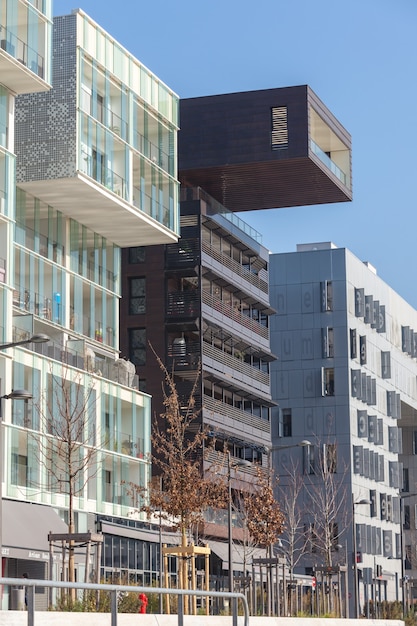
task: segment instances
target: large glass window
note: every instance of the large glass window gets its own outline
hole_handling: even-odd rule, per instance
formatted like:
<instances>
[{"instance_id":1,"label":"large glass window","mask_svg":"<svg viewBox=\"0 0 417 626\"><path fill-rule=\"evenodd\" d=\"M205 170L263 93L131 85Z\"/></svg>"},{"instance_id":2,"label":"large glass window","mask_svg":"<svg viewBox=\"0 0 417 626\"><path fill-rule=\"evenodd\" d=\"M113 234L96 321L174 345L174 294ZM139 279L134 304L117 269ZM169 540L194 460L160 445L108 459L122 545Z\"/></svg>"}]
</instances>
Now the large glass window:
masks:
<instances>
[{"instance_id":1,"label":"large glass window","mask_svg":"<svg viewBox=\"0 0 417 626\"><path fill-rule=\"evenodd\" d=\"M146 279L142 277L140 278L131 278L129 281L129 314L144 314L146 311Z\"/></svg>"},{"instance_id":2,"label":"large glass window","mask_svg":"<svg viewBox=\"0 0 417 626\"><path fill-rule=\"evenodd\" d=\"M129 339L130 353L129 357L133 364L141 366L146 364L146 329L142 328L129 329Z\"/></svg>"}]
</instances>

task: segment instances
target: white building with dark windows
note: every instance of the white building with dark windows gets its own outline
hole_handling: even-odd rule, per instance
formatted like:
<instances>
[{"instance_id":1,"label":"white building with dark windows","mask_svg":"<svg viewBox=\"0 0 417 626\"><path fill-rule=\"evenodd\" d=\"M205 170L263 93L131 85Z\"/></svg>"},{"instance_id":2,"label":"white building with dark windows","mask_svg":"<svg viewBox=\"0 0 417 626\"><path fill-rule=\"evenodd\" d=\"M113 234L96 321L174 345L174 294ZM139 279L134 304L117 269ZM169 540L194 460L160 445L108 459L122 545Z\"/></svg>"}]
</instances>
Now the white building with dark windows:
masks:
<instances>
[{"instance_id":1,"label":"white building with dark windows","mask_svg":"<svg viewBox=\"0 0 417 626\"><path fill-rule=\"evenodd\" d=\"M50 573L48 532L65 532L69 506L65 466L60 477L53 471L51 455L42 457L40 451L54 449L54 427L62 418L59 398L67 391L73 408L79 388L88 400L79 453L81 460L89 448L95 449L94 459L79 476L75 501L75 532L104 531L100 577L121 576L149 583L157 577L158 532L153 533L142 514L137 514L127 486L130 482L145 486L149 480L151 397L139 391L139 381L132 364L119 357L120 248L134 244L172 243L178 240L178 191L176 145L178 98L168 87L79 9L52 22L50 1L9 0L1 5L0 90L0 302L0 366L1 396L8 395L14 389L27 389L34 397L28 402L2 399L2 539L3 574L13 577L27 572L30 578L60 577L61 561L57 557ZM38 334L48 335L50 341L5 348L5 344L23 342ZM77 560L77 580L84 580L84 555ZM1 600L4 609L13 603L6 589ZM37 598L37 607L47 606L47 595Z\"/></svg>"},{"instance_id":2,"label":"white building with dark windows","mask_svg":"<svg viewBox=\"0 0 417 626\"><path fill-rule=\"evenodd\" d=\"M278 358L271 365L272 398L279 404L273 426L273 445L278 446L296 444L305 439L311 443L302 450L275 450L274 460L282 488L291 484L291 468L296 468L304 483L299 503L303 510L302 525L309 549L297 567L304 573L326 564L318 548L317 519L311 494L330 472L342 504L333 520L334 564L344 564L348 556L348 571L352 573L352 560L355 547L359 581L359 605L363 611L367 599L394 600L402 598L401 577L411 576L416 567L415 540L410 528L415 528L415 487L414 436L417 405L417 312L380 278L371 264L362 262L346 249L340 249L330 243L297 246L297 252L270 255L271 304L277 311L271 319L271 349ZM400 521L403 503L405 515L403 526Z\"/></svg>"}]
</instances>

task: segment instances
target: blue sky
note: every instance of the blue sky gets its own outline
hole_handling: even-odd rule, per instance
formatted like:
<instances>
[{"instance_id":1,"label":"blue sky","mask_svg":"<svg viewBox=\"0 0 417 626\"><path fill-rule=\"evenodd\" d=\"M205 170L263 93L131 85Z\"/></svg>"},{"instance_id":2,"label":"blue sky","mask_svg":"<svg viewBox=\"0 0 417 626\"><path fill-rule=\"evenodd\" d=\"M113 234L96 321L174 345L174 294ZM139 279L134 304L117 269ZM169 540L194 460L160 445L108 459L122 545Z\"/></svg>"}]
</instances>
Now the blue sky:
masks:
<instances>
[{"instance_id":1,"label":"blue sky","mask_svg":"<svg viewBox=\"0 0 417 626\"><path fill-rule=\"evenodd\" d=\"M244 219L263 234L263 243L273 252L294 251L297 243L332 240L338 247L348 247L356 256L373 264L382 278L417 308L417 119L417 1L413 0L260 0L254 2L231 0L153 0L149 2L138 0L78 0L54 0L54 13L62 16L78 5L166 83L181 97L187 97L304 84L308 84L352 135L353 157L353 202L339 204L253 212L243 214Z\"/></svg>"}]
</instances>

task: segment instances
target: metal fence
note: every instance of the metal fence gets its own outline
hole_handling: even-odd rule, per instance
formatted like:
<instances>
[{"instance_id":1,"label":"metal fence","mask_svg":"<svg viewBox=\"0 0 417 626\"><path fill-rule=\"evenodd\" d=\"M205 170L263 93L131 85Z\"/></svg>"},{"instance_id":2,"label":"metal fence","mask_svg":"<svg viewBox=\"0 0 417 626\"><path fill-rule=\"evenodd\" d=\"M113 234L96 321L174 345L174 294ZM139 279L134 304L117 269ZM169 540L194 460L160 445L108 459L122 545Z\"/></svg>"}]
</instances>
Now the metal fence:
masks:
<instances>
[{"instance_id":1,"label":"metal fence","mask_svg":"<svg viewBox=\"0 0 417 626\"><path fill-rule=\"evenodd\" d=\"M83 591L90 591L109 592L111 599L111 626L118 626L118 594L122 592L147 593L151 592L157 594L177 596L178 606L177 612L178 618L178 626L184 626L184 597L193 596L199 597L222 598L231 600L232 616L232 626L238 626L238 600L242 602L244 613L244 626L249 626L249 610L246 598L242 593L219 592L214 591L171 589L164 588L105 584L75 583L34 579L12 578L0 578L0 585L8 585L14 587L25 587L27 599L27 626L35 626L36 622L35 597L35 587L41 587L63 589L73 589Z\"/></svg>"}]
</instances>

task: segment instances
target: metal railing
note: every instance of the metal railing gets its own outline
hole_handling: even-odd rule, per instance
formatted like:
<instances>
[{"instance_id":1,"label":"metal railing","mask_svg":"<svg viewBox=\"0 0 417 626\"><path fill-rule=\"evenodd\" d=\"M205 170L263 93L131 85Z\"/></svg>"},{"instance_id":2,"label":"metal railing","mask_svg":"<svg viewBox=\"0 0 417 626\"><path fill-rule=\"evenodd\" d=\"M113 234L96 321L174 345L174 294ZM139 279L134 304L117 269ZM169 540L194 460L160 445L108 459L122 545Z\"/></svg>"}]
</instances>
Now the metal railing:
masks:
<instances>
[{"instance_id":1,"label":"metal railing","mask_svg":"<svg viewBox=\"0 0 417 626\"><path fill-rule=\"evenodd\" d=\"M204 241L202 243L202 251L210 257L237 275L242 278L255 287L267 294L269 293L268 281L264 280L257 274L252 273L242 265L229 256L221 252L211 245ZM266 270L264 275L268 276Z\"/></svg>"},{"instance_id":2,"label":"metal railing","mask_svg":"<svg viewBox=\"0 0 417 626\"><path fill-rule=\"evenodd\" d=\"M211 294L207 291L203 290L202 295L202 299L203 303L220 314L228 318L234 322L265 339L269 339L269 331L268 327L262 325L252 318L244 314L235 308L216 297L215 295Z\"/></svg>"},{"instance_id":3,"label":"metal railing","mask_svg":"<svg viewBox=\"0 0 417 626\"><path fill-rule=\"evenodd\" d=\"M84 591L94 591L111 592L111 626L117 626L118 622L117 593L121 592L150 593L178 596L178 626L184 626L184 596L205 597L230 599L232 608L232 620L233 626L238 626L238 600L241 600L244 611L244 626L249 626L249 610L246 597L241 593L219 592L214 591L173 589L151 587L84 583L72 583L68 582L4 577L0 579L0 585L9 585L15 587L27 587L27 626L35 626L35 588L40 587L64 589L72 589Z\"/></svg>"}]
</instances>

